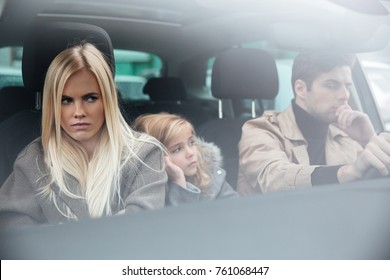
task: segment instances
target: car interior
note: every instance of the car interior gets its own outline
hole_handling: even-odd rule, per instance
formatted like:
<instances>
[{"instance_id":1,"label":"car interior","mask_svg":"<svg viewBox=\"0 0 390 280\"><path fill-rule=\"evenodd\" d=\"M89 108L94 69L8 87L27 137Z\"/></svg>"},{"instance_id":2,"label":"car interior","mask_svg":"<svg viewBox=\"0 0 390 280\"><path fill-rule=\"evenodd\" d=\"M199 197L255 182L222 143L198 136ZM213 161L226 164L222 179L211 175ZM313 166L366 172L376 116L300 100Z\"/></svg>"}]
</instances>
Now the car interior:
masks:
<instances>
[{"instance_id":1,"label":"car interior","mask_svg":"<svg viewBox=\"0 0 390 280\"><path fill-rule=\"evenodd\" d=\"M310 1L296 0L289 4L284 0L257 1L191 0L110 0L79 1L71 0L0 0L0 56L10 52L9 48L21 50L22 54L13 53L14 63L20 70L22 82L0 85L0 187L12 171L14 161L25 146L40 135L41 117L41 97L46 71L53 58L65 48L82 41L92 42L104 53L116 77L128 75L132 80L122 87L117 84L122 113L130 125L137 116L148 113L168 112L183 115L193 124L197 135L207 141L215 143L221 150L228 183L236 189L238 170L238 146L242 126L247 120L261 116L265 110L282 110L290 104L293 97L290 78L292 61L297 53L308 50L323 51L335 50L356 53L370 53L387 48L390 37L390 1L363 1L321 0L315 4ZM308 192L275 193L241 198L235 201L219 201L198 205L185 205L178 211L172 208L141 213L130 217L115 217L98 221L88 221L80 228L73 224L4 233L0 232L0 258L27 258L132 259L189 259L193 258L242 259L357 259L362 258L381 259L390 257L389 246L382 243L390 232L390 219L383 220L384 212L390 213L388 178L374 180L371 193L367 191L367 181L341 186L327 186ZM350 106L368 114L377 133L385 131L385 124L364 68L359 61L353 68L354 85ZM82 237L77 243L77 255L66 236L69 232L90 237L86 242ZM112 230L120 227L121 231L139 238L139 243L126 243L125 237ZM131 63L122 63L120 53L126 51L129 57L134 57ZM150 232L157 232L164 242L156 244ZM226 243L237 236L241 240L227 248ZM183 229L180 236L172 231L179 223ZM38 248L39 244L48 244L48 247ZM117 237L114 242L108 238L113 235ZM60 238L64 241L56 243L56 238ZM208 229L206 234L199 229ZM189 236L193 243L184 237Z\"/></svg>"},{"instance_id":2,"label":"car interior","mask_svg":"<svg viewBox=\"0 0 390 280\"><path fill-rule=\"evenodd\" d=\"M198 136L220 147L224 160L224 167L227 171L228 181L235 189L238 171L238 154L237 145L241 135L241 127L246 120L261 115L264 109L262 100L274 100L278 92L279 83L275 60L267 51L253 48L237 48L233 46L228 48L224 47L218 52L211 50L216 57L213 63L209 98L205 99L190 97L187 84L196 82L196 71L192 70L200 58L191 58L180 66L182 71L195 72L181 76L165 76L149 78L143 87L143 93L149 97L147 101L136 101L125 99L120 100L121 107L123 114L130 124L139 115L149 113L167 112L174 113L184 116L194 125ZM0 183L3 183L11 172L13 163L20 150L40 134L41 97L45 73L50 61L62 50L72 44L83 40L92 42L104 49L101 37L111 44L111 36L102 28L94 24L80 23L68 21L60 22L49 19L45 16L38 15L32 22L27 35L23 40L22 74L24 85L3 88L3 105L8 111L3 110L4 117L0 125L1 163L3 167L0 172ZM14 100L19 100L14 93L26 95L23 106ZM203 80L206 72L205 65L208 59L202 59ZM114 58L114 53L105 51L108 56ZM192 86L192 92L199 86ZM110 64L115 67L114 59ZM249 103L245 107L245 100Z\"/></svg>"}]
</instances>

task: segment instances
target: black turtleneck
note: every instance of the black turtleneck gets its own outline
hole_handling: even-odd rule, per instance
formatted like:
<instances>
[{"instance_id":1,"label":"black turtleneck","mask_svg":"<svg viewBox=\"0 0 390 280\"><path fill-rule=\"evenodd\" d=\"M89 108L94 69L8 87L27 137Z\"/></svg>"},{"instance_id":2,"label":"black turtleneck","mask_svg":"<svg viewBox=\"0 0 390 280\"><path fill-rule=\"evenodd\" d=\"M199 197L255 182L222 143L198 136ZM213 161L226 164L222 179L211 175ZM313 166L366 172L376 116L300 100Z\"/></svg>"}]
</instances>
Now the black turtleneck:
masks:
<instances>
[{"instance_id":1,"label":"black turtleneck","mask_svg":"<svg viewBox=\"0 0 390 280\"><path fill-rule=\"evenodd\" d=\"M308 153L311 166L312 165L323 165L315 169L311 175L312 186L318 185L338 183L337 172L341 166L326 166L325 145L329 124L317 119L308 113L296 104L294 99L292 102L292 106L298 127L300 130L308 145Z\"/></svg>"}]
</instances>

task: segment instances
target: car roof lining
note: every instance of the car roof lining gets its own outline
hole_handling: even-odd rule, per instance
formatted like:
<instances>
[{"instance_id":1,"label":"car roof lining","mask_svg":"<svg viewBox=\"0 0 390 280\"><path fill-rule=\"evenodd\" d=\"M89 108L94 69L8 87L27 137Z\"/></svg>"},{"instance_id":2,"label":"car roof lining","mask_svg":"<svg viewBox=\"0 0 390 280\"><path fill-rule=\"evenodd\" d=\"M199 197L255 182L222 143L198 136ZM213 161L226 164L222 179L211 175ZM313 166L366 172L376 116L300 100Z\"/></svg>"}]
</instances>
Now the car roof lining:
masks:
<instances>
[{"instance_id":1,"label":"car roof lining","mask_svg":"<svg viewBox=\"0 0 390 280\"><path fill-rule=\"evenodd\" d=\"M13 0L6 2L1 18L2 24L0 31L4 39L0 44L21 45L26 35L26 30L36 16L48 21L58 20L58 16L65 21L74 21L94 24L103 28L109 33L115 48L143 51L156 54L164 60L171 59L182 61L204 54L217 52L232 45L261 40L269 40L279 49L300 50L308 47L312 49L341 48L351 52L369 51L381 48L390 40L390 19L388 15L376 16L374 24L366 24L374 17L340 6L344 0L317 0L315 4L310 1L297 0L298 5L291 10L287 0L257 1L250 0L230 1L221 7L222 0L183 0L179 1L169 0L148 1L136 0L131 1L113 0L109 10L104 6L105 0L86 1L64 0ZM350 24L346 26L339 24L348 17ZM331 26L327 25L330 17L335 23ZM251 9L255 4L256 12ZM303 6L309 13L302 11ZM23 10L17 7L23 4ZM232 30L241 30L233 33Z\"/></svg>"}]
</instances>

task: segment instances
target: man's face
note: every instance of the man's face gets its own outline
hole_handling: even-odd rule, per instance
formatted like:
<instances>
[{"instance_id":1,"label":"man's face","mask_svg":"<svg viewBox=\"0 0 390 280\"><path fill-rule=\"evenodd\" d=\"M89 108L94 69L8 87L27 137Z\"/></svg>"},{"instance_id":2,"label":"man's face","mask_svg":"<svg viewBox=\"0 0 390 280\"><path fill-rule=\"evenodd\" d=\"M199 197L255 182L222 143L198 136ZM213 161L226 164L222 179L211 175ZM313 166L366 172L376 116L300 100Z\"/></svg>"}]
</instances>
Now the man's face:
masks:
<instances>
[{"instance_id":1,"label":"man's face","mask_svg":"<svg viewBox=\"0 0 390 280\"><path fill-rule=\"evenodd\" d=\"M309 90L306 84L301 80L295 81L296 99L297 104L310 114L318 119L328 123L336 122L337 119L336 114L337 109L347 104L350 94L350 90L352 86L352 76L350 67L346 66L341 66L335 68L329 72L323 73L320 75L313 81L312 86Z\"/></svg>"}]
</instances>

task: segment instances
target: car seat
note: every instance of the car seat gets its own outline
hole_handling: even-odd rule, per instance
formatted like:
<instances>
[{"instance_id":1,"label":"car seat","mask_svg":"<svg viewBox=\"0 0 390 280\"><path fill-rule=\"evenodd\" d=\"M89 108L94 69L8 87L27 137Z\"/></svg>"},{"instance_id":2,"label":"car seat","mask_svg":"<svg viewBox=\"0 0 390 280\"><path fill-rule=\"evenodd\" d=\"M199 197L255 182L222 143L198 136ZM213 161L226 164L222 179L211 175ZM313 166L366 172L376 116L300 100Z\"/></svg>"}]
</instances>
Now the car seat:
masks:
<instances>
[{"instance_id":1,"label":"car seat","mask_svg":"<svg viewBox=\"0 0 390 280\"><path fill-rule=\"evenodd\" d=\"M34 95L23 86L5 86L0 91L0 97L1 101L0 106L0 123L6 119L19 111L30 109L34 109L35 100Z\"/></svg>"},{"instance_id":2,"label":"car seat","mask_svg":"<svg viewBox=\"0 0 390 280\"><path fill-rule=\"evenodd\" d=\"M1 186L11 172L14 161L21 150L31 141L40 136L41 115L40 104L40 96L43 90L44 80L47 70L51 62L58 53L70 46L85 41L92 43L104 53L114 74L115 71L114 55L110 37L105 30L97 26L82 23L60 22L53 22L49 23L37 22L32 29L29 36L25 41L23 49L22 66L22 72L25 89L33 95L37 94L35 110L26 110L18 112L0 123L0 184Z\"/></svg>"},{"instance_id":3,"label":"car seat","mask_svg":"<svg viewBox=\"0 0 390 280\"><path fill-rule=\"evenodd\" d=\"M141 113L154 113L165 112L178 114L186 118L196 127L212 118L212 112L200 104L197 104L187 100L187 94L185 86L182 80L176 77L160 77L158 78L152 78L148 80L143 89L143 92L149 96L151 101L138 108Z\"/></svg>"},{"instance_id":4,"label":"car seat","mask_svg":"<svg viewBox=\"0 0 390 280\"><path fill-rule=\"evenodd\" d=\"M217 56L213 65L211 85L212 96L220 100L235 100L252 99L252 111L251 118L258 116L255 111L254 101L263 99L272 100L277 96L279 85L278 75L275 61L271 55L265 51L257 49L234 48L225 51ZM241 137L241 130L242 126L248 118L243 118L238 116L235 118L224 118L221 112L218 119L211 120L203 124L197 128L197 134L206 141L215 143L221 150L224 160L224 167L227 173L227 181L234 187L236 186L238 174L238 143ZM223 112L222 107L218 111Z\"/></svg>"}]
</instances>

